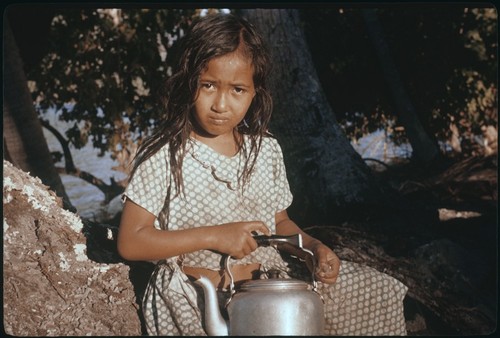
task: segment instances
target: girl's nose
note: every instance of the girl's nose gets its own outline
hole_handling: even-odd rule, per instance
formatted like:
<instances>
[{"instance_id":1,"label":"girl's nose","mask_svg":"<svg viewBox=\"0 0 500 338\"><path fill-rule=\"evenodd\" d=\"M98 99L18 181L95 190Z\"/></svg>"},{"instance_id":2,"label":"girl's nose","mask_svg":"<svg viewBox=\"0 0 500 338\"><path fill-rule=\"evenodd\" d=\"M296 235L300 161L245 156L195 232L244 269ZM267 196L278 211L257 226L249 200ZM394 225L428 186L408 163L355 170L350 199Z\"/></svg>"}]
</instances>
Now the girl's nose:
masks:
<instances>
[{"instance_id":1,"label":"girl's nose","mask_svg":"<svg viewBox=\"0 0 500 338\"><path fill-rule=\"evenodd\" d=\"M217 94L213 103L212 109L217 112L222 112L226 111L227 105L227 101L226 94L221 91L218 93Z\"/></svg>"}]
</instances>

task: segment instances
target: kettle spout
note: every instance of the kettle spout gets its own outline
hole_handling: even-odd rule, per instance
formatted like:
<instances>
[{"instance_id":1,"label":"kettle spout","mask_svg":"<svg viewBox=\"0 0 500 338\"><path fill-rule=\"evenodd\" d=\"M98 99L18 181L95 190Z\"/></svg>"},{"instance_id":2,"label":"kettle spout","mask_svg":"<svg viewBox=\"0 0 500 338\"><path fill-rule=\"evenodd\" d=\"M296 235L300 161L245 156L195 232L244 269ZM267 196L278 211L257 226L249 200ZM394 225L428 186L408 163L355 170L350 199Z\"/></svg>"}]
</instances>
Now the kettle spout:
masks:
<instances>
[{"instance_id":1,"label":"kettle spout","mask_svg":"<svg viewBox=\"0 0 500 338\"><path fill-rule=\"evenodd\" d=\"M208 336L228 336L228 325L225 320L222 316L220 312L215 288L211 282L208 278L204 276L199 276L201 277L194 282L199 285L203 288L204 293L205 305L205 324Z\"/></svg>"}]
</instances>

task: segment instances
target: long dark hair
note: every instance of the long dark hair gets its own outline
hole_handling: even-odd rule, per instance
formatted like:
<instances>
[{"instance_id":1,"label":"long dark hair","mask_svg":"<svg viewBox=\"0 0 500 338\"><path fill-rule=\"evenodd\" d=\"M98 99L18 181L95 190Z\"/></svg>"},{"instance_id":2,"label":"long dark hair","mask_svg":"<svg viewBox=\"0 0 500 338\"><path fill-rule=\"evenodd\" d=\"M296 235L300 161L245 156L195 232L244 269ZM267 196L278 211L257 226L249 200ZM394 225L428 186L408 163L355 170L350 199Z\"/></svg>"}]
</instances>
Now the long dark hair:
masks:
<instances>
[{"instance_id":1,"label":"long dark hair","mask_svg":"<svg viewBox=\"0 0 500 338\"><path fill-rule=\"evenodd\" d=\"M192 26L191 30L180 42L182 52L177 70L167 81L162 95L160 107L162 111L163 120L155 132L141 144L138 150L131 176L135 173L138 166L152 156L165 145L169 143L169 159L177 194L183 190L182 169L183 158L186 152L186 145L193 127L192 120L192 113L199 86L199 78L202 71L206 69L208 62L212 59L239 50L251 60L254 72L253 79L256 94L245 116L244 123L238 126L238 132L247 135L250 141L250 149L245 148L244 143L240 143L240 151L244 150L246 154L246 159L243 171L240 176L243 184L247 182L253 170L256 158L260 150L262 138L266 134L272 110L272 100L266 85L266 80L269 73L270 59L262 38L251 24L242 18L232 14L212 14L198 19Z\"/></svg>"}]
</instances>

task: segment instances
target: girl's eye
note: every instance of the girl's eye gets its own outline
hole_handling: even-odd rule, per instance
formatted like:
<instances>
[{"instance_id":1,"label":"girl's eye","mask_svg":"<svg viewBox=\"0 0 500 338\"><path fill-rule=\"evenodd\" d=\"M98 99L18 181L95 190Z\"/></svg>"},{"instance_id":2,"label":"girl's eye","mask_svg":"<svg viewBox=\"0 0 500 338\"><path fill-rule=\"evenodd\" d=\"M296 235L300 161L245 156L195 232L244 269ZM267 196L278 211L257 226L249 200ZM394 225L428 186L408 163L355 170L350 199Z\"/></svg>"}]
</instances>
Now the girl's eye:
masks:
<instances>
[{"instance_id":1,"label":"girl's eye","mask_svg":"<svg viewBox=\"0 0 500 338\"><path fill-rule=\"evenodd\" d=\"M213 84L211 83L201 83L201 86L203 89L212 90L215 88Z\"/></svg>"},{"instance_id":2,"label":"girl's eye","mask_svg":"<svg viewBox=\"0 0 500 338\"><path fill-rule=\"evenodd\" d=\"M239 87L235 87L234 90L235 93L238 94L243 94L245 91L245 89Z\"/></svg>"}]
</instances>

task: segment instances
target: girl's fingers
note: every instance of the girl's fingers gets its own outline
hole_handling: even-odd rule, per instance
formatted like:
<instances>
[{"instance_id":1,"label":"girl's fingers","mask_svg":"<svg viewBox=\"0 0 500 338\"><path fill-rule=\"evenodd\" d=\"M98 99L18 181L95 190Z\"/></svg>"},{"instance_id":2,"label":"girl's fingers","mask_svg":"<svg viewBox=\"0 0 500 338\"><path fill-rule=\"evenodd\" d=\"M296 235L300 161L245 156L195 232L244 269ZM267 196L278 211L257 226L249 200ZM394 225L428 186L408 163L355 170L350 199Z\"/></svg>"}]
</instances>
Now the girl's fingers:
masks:
<instances>
[{"instance_id":1,"label":"girl's fingers","mask_svg":"<svg viewBox=\"0 0 500 338\"><path fill-rule=\"evenodd\" d=\"M255 233L253 232L257 232L259 231L264 234L267 235L271 235L271 233L270 229L261 222L253 222L252 224L251 222L251 227L250 229L251 233L255 235Z\"/></svg>"},{"instance_id":2,"label":"girl's fingers","mask_svg":"<svg viewBox=\"0 0 500 338\"><path fill-rule=\"evenodd\" d=\"M340 261L338 257L334 257L334 258L328 261L328 263L332 268L336 275L338 275L340 268Z\"/></svg>"},{"instance_id":3,"label":"girl's fingers","mask_svg":"<svg viewBox=\"0 0 500 338\"><path fill-rule=\"evenodd\" d=\"M316 270L316 275L320 281L327 283L334 283L336 280L339 272L340 266L340 261L336 255L330 250L330 252L326 254L319 254Z\"/></svg>"}]
</instances>

